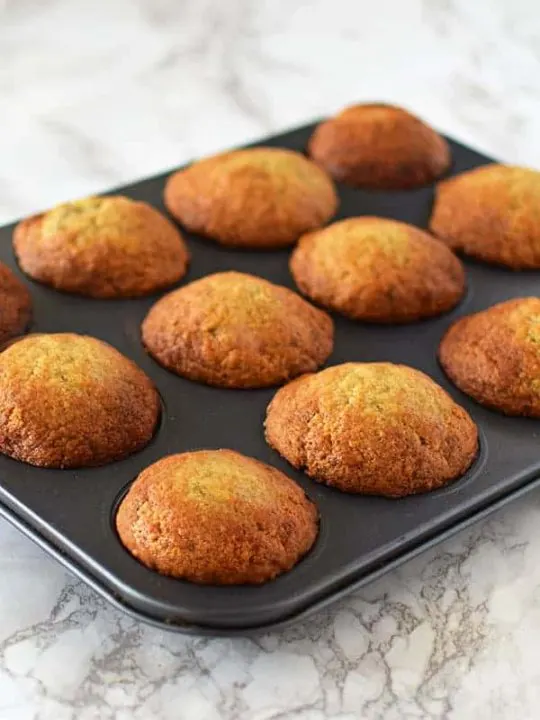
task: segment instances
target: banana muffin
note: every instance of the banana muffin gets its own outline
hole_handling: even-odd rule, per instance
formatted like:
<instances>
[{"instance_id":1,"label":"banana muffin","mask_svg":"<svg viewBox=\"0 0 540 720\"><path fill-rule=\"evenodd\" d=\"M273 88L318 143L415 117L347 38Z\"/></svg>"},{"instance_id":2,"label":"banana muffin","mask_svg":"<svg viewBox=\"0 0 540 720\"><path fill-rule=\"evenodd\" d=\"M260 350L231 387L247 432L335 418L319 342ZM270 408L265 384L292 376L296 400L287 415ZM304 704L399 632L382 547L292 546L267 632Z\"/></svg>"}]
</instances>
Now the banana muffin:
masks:
<instances>
[{"instance_id":1,"label":"banana muffin","mask_svg":"<svg viewBox=\"0 0 540 720\"><path fill-rule=\"evenodd\" d=\"M188 230L210 238L223 245L250 248L277 248L292 245L302 233L322 226L334 215L339 201L332 181L323 170L299 153L289 150L273 148L254 148L228 152L198 161L189 167L173 174L166 184L164 200L169 212Z\"/></svg>"},{"instance_id":2,"label":"banana muffin","mask_svg":"<svg viewBox=\"0 0 540 720\"><path fill-rule=\"evenodd\" d=\"M0 354L0 453L36 466L62 468L100 465L119 459L142 448L151 439L159 417L160 407L158 395L151 381L137 366L109 345L91 337L67 333L63 334L34 334L16 341Z\"/></svg>"},{"instance_id":3,"label":"banana muffin","mask_svg":"<svg viewBox=\"0 0 540 720\"><path fill-rule=\"evenodd\" d=\"M147 203L134 201L122 196L92 197L63 204L45 213L24 220L17 225L14 235L14 250L23 271L31 277L58 290L99 298L129 297L150 294L172 285L185 275L189 258L188 251L178 230L169 220Z\"/></svg>"},{"instance_id":4,"label":"banana muffin","mask_svg":"<svg viewBox=\"0 0 540 720\"><path fill-rule=\"evenodd\" d=\"M436 190L435 201L430 226L431 231L453 249L482 261L515 269L540 269L540 172L520 167L491 164L456 176L440 183Z\"/></svg>"},{"instance_id":5,"label":"banana muffin","mask_svg":"<svg viewBox=\"0 0 540 720\"><path fill-rule=\"evenodd\" d=\"M236 272L223 272L204 277L168 294L152 307L142 325L142 340L148 351L164 367L189 379L212 385L236 388L257 388L282 383L300 374L317 369L329 356L333 347L333 322L326 313L314 307L290 290L254 276Z\"/></svg>"},{"instance_id":6,"label":"banana muffin","mask_svg":"<svg viewBox=\"0 0 540 720\"><path fill-rule=\"evenodd\" d=\"M540 417L540 298L529 297L515 299L500 303L485 310L462 318L453 324L444 336L439 349L439 359L444 370L457 387L480 403L509 415Z\"/></svg>"},{"instance_id":7,"label":"banana muffin","mask_svg":"<svg viewBox=\"0 0 540 720\"><path fill-rule=\"evenodd\" d=\"M205 450L169 456L160 460L143 471L135 481L120 505L116 520L117 531L123 544L131 554L146 566L163 574L203 584L258 584L263 583L292 568L312 547L318 533L318 515L315 506L296 483L274 468L230 450Z\"/></svg>"},{"instance_id":8,"label":"banana muffin","mask_svg":"<svg viewBox=\"0 0 540 720\"><path fill-rule=\"evenodd\" d=\"M295 281L301 291L314 301L353 319L384 323L404 323L438 315L455 307L463 295L465 288L465 274L462 264L446 246L418 228L399 222L376 217L360 217L347 219L302 236L291 257L290 268Z\"/></svg>"},{"instance_id":9,"label":"banana muffin","mask_svg":"<svg viewBox=\"0 0 540 720\"><path fill-rule=\"evenodd\" d=\"M399 107L386 104L360 104L346 108L317 127L309 142L309 153L314 160L337 180L359 187L379 189L403 189L417 187L431 182L447 171L451 162L450 150L447 141L417 117Z\"/></svg>"},{"instance_id":10,"label":"banana muffin","mask_svg":"<svg viewBox=\"0 0 540 720\"><path fill-rule=\"evenodd\" d=\"M24 332L30 321L32 309L31 296L26 288L5 264L0 263L0 344L3 344L15 336Z\"/></svg>"},{"instance_id":11,"label":"banana muffin","mask_svg":"<svg viewBox=\"0 0 540 720\"><path fill-rule=\"evenodd\" d=\"M422 372L406 366L384 363L345 363L296 379L278 391L268 407L265 425L267 442L296 468L304 470L310 477L346 492L398 497L430 491L463 476L477 454L478 442L476 426L464 409L457 405L445 391Z\"/></svg>"}]
</instances>

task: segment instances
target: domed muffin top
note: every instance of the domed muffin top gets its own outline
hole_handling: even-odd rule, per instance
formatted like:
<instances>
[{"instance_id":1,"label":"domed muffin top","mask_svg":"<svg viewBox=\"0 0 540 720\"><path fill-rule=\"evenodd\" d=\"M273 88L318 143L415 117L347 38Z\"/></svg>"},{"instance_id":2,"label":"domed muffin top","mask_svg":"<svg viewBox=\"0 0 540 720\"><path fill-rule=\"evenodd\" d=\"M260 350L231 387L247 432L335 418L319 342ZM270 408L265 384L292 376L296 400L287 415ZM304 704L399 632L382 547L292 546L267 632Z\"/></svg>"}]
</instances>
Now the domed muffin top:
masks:
<instances>
[{"instance_id":1,"label":"domed muffin top","mask_svg":"<svg viewBox=\"0 0 540 720\"><path fill-rule=\"evenodd\" d=\"M514 299L500 303L483 311L461 318L449 328L442 341L439 350L441 363L447 374L458 387L482 404L510 415L521 415L540 417L540 297L527 297Z\"/></svg>"},{"instance_id":2,"label":"domed muffin top","mask_svg":"<svg viewBox=\"0 0 540 720\"><path fill-rule=\"evenodd\" d=\"M213 239L224 245L252 248L275 248L293 244L301 234L326 223L336 211L338 200L332 181L323 170L299 153L279 148L255 148L228 152L198 161L186 169L174 173L168 180L165 191L165 203L172 215L187 229Z\"/></svg>"},{"instance_id":3,"label":"domed muffin top","mask_svg":"<svg viewBox=\"0 0 540 720\"><path fill-rule=\"evenodd\" d=\"M433 233L455 250L483 261L516 269L540 269L540 172L522 167L491 164L456 176L442 182L437 187L430 227Z\"/></svg>"},{"instance_id":4,"label":"domed muffin top","mask_svg":"<svg viewBox=\"0 0 540 720\"><path fill-rule=\"evenodd\" d=\"M447 170L451 162L450 151L446 140L417 117L400 107L380 103L354 105L346 108L317 127L309 142L309 152L312 158L336 179L356 186L381 189L402 189L414 187L431 182Z\"/></svg>"},{"instance_id":5,"label":"domed muffin top","mask_svg":"<svg viewBox=\"0 0 540 720\"><path fill-rule=\"evenodd\" d=\"M125 297L149 294L173 284L185 274L189 258L187 249L179 232L170 221L148 204L120 196L92 197L63 204L43 214L23 220L15 229L14 249L22 269L33 278L57 289L94 297Z\"/></svg>"},{"instance_id":6,"label":"domed muffin top","mask_svg":"<svg viewBox=\"0 0 540 720\"><path fill-rule=\"evenodd\" d=\"M393 323L408 322L439 314L454 307L462 296L465 288L465 274L462 264L446 246L418 228L397 221L375 217L357 217L337 222L321 230L302 236L291 257L290 265L292 274L301 291L320 304L358 320Z\"/></svg>"},{"instance_id":7,"label":"domed muffin top","mask_svg":"<svg viewBox=\"0 0 540 720\"><path fill-rule=\"evenodd\" d=\"M207 450L169 456L146 468L133 484L119 507L116 522L120 538L128 550L144 564L162 573L201 583L229 584L262 583L291 568L311 547L317 535L317 510L298 485L274 468L230 450Z\"/></svg>"},{"instance_id":8,"label":"domed muffin top","mask_svg":"<svg viewBox=\"0 0 540 720\"><path fill-rule=\"evenodd\" d=\"M159 397L150 379L133 363L109 345L91 337L66 333L29 335L17 341L0 353L0 452L30 464L47 467L77 467L103 464L123 457L141 448L151 439L159 417Z\"/></svg>"},{"instance_id":9,"label":"domed muffin top","mask_svg":"<svg viewBox=\"0 0 540 720\"><path fill-rule=\"evenodd\" d=\"M265 427L267 441L295 467L304 469L311 477L345 491L396 497L431 490L447 483L463 474L474 459L477 449L477 430L470 417L442 388L421 372L410 367L388 363L345 363L297 379L279 390L268 407Z\"/></svg>"},{"instance_id":10,"label":"domed muffin top","mask_svg":"<svg viewBox=\"0 0 540 720\"><path fill-rule=\"evenodd\" d=\"M255 276L236 272L224 272L207 276L170 293L155 304L143 322L142 331L143 342L149 351L161 364L180 375L209 384L230 387L261 387L281 383L299 374L314 370L326 360L333 347L333 322L327 314L313 307L294 292Z\"/></svg>"},{"instance_id":11,"label":"domed muffin top","mask_svg":"<svg viewBox=\"0 0 540 720\"><path fill-rule=\"evenodd\" d=\"M0 344L4 343L15 336L23 333L29 324L32 311L32 302L30 294L25 286L6 265L0 262Z\"/></svg>"}]
</instances>

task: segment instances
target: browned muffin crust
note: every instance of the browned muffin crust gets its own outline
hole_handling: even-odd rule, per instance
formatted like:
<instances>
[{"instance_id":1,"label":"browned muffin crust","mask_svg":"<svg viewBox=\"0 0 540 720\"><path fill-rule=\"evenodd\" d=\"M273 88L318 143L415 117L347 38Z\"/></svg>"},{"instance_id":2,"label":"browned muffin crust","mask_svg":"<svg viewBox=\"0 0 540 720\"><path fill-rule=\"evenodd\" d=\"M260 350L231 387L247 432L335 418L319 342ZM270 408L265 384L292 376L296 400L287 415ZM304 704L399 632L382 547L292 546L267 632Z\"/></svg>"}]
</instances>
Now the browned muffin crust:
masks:
<instances>
[{"instance_id":1,"label":"browned muffin crust","mask_svg":"<svg viewBox=\"0 0 540 720\"><path fill-rule=\"evenodd\" d=\"M427 184L439 177L449 168L451 161L450 150L447 141L417 117L399 107L385 104L361 104L348 107L316 128L309 142L309 153L314 160L337 180L360 187L386 189L405 189Z\"/></svg>"},{"instance_id":2,"label":"browned muffin crust","mask_svg":"<svg viewBox=\"0 0 540 720\"><path fill-rule=\"evenodd\" d=\"M43 214L28 218L17 225L14 234L14 250L23 271L36 280L60 290L98 298L130 297L149 294L170 286L182 278L186 271L189 259L188 251L178 230L170 221L147 203L134 201L122 196L108 197L93 197L63 204Z\"/></svg>"},{"instance_id":3,"label":"browned muffin crust","mask_svg":"<svg viewBox=\"0 0 540 720\"><path fill-rule=\"evenodd\" d=\"M348 218L303 236L291 256L290 269L295 281L301 291L314 301L353 319L384 323L404 323L438 315L455 307L463 295L465 288L465 274L462 264L446 246L418 228L399 222L376 217Z\"/></svg>"},{"instance_id":4,"label":"browned muffin crust","mask_svg":"<svg viewBox=\"0 0 540 720\"><path fill-rule=\"evenodd\" d=\"M174 455L159 460L141 473L122 502L117 513L116 525L122 543L142 564L163 574L206 584L258 584L263 583L292 568L312 547L318 532L317 510L298 485L274 468L230 450L208 450Z\"/></svg>"},{"instance_id":5,"label":"browned muffin crust","mask_svg":"<svg viewBox=\"0 0 540 720\"><path fill-rule=\"evenodd\" d=\"M168 369L190 379L211 385L240 388L253 388L279 384L302 373L316 370L327 358L333 349L333 322L327 314L313 307L294 292L258 277L236 272L224 272L204 277L168 294L153 306L142 324L142 341L154 358Z\"/></svg>"},{"instance_id":6,"label":"browned muffin crust","mask_svg":"<svg viewBox=\"0 0 540 720\"><path fill-rule=\"evenodd\" d=\"M491 164L456 176L442 182L437 186L430 228L433 233L455 250L489 263L505 266L516 270L540 268L540 172L520 167Z\"/></svg>"},{"instance_id":7,"label":"browned muffin crust","mask_svg":"<svg viewBox=\"0 0 540 720\"><path fill-rule=\"evenodd\" d=\"M91 337L67 333L30 335L17 341L0 353L0 452L14 458L36 466L62 468L100 465L119 459L140 449L151 439L159 417L160 407L158 394L149 378L133 363L109 345Z\"/></svg>"},{"instance_id":8,"label":"browned muffin crust","mask_svg":"<svg viewBox=\"0 0 540 720\"><path fill-rule=\"evenodd\" d=\"M443 338L439 350L439 358L442 366L449 377L461 390L482 404L509 415L522 415L540 418L540 298L528 297L515 299L500 303L485 310L462 318L452 325Z\"/></svg>"},{"instance_id":9,"label":"browned muffin crust","mask_svg":"<svg viewBox=\"0 0 540 720\"><path fill-rule=\"evenodd\" d=\"M295 467L303 470L311 477L346 492L398 497L434 490L458 478L469 468L476 455L478 443L476 426L464 409L457 405L447 393L427 376L410 367L388 363L346 363L297 379L279 390L268 407L265 426L267 442Z\"/></svg>"},{"instance_id":10,"label":"browned muffin crust","mask_svg":"<svg viewBox=\"0 0 540 720\"><path fill-rule=\"evenodd\" d=\"M322 226L334 215L339 201L332 181L323 170L299 153L289 150L273 148L254 148L228 152L198 161L186 169L172 174L166 185L164 199L168 210L186 229L212 239L223 245L250 248L276 248L293 244L302 233Z\"/></svg>"},{"instance_id":11,"label":"browned muffin crust","mask_svg":"<svg viewBox=\"0 0 540 720\"><path fill-rule=\"evenodd\" d=\"M26 288L5 264L0 263L0 345L25 331L30 321L32 309L31 296Z\"/></svg>"}]
</instances>

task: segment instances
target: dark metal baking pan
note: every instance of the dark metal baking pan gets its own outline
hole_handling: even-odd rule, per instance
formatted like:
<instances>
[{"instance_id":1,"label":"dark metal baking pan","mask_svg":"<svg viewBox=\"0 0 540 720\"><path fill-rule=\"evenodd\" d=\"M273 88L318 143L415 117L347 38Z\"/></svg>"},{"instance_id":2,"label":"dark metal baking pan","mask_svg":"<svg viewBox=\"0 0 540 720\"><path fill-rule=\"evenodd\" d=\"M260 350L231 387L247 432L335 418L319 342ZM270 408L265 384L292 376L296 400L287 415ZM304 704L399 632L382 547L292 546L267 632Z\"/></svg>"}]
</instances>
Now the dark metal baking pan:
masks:
<instances>
[{"instance_id":1,"label":"dark metal baking pan","mask_svg":"<svg viewBox=\"0 0 540 720\"><path fill-rule=\"evenodd\" d=\"M151 444L140 453L101 468L62 471L37 469L0 455L0 513L114 603L145 620L184 632L247 633L287 624L332 601L535 486L540 473L539 422L501 416L474 403L449 384L437 363L436 349L443 332L455 318L517 295L540 294L540 273L518 273L467 262L468 292L460 307L440 318L400 327L363 325L336 316L336 345L329 362L390 360L420 368L445 387L471 414L481 430L481 450L477 461L463 479L430 494L398 500L346 495L317 484L294 470L264 443L262 428L265 409L275 390L234 391L211 388L184 380L159 367L145 352L140 341L139 325L155 298L131 300L94 300L58 293L28 280L36 308L31 332L82 332L102 338L131 358L153 378L163 398L163 421ZM313 551L291 571L264 586L217 587L199 586L159 575L143 567L123 549L114 531L113 516L117 500L141 470L164 455L198 448L232 448L274 465L298 481L320 508L321 532ZM193 259L187 280L229 268L251 273L294 288L288 269L288 252L248 252L222 249L208 241L187 236ZM394 218L426 227L433 201L433 187L401 192L366 192L342 186L338 217L369 214ZM149 202L162 210L164 174L114 191ZM451 140L454 161L452 175L490 161L486 157ZM260 143L303 151L314 126L307 126ZM11 250L12 226L0 229L0 259L20 274Z\"/></svg>"}]
</instances>

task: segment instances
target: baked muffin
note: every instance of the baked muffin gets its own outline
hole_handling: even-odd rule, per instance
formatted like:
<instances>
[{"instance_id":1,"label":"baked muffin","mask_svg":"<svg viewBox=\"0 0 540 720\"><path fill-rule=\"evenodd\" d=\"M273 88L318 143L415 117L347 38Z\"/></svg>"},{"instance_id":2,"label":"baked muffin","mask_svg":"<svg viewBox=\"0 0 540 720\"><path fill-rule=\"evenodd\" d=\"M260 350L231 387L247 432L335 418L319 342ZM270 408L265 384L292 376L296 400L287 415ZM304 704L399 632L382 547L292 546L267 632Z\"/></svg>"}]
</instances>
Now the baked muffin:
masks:
<instances>
[{"instance_id":1,"label":"baked muffin","mask_svg":"<svg viewBox=\"0 0 540 720\"><path fill-rule=\"evenodd\" d=\"M309 153L314 160L337 180L359 187L382 189L403 189L417 187L431 182L448 170L451 162L450 150L447 141L417 117L399 107L381 103L356 105L346 108L337 115L322 123L317 127L309 142Z\"/></svg>"},{"instance_id":2,"label":"baked muffin","mask_svg":"<svg viewBox=\"0 0 540 720\"><path fill-rule=\"evenodd\" d=\"M188 230L210 238L223 245L250 248L276 248L293 245L301 234L325 224L335 213L338 200L332 181L323 170L299 153L284 149L260 148L232 151L198 161L189 167L173 174L166 184L164 200L169 212Z\"/></svg>"},{"instance_id":3,"label":"baked muffin","mask_svg":"<svg viewBox=\"0 0 540 720\"><path fill-rule=\"evenodd\" d=\"M480 260L514 269L540 269L540 172L519 167L491 164L456 176L440 183L436 190L435 201L430 226L431 231L453 249Z\"/></svg>"},{"instance_id":4,"label":"baked muffin","mask_svg":"<svg viewBox=\"0 0 540 720\"><path fill-rule=\"evenodd\" d=\"M456 404L446 392L422 372L406 366L387 363L346 363L297 379L279 390L268 407L265 426L267 442L295 467L303 470L314 479L347 492L399 497L433 490L459 478L469 468L477 453L478 443L476 426L465 410Z\"/></svg>"},{"instance_id":5,"label":"baked muffin","mask_svg":"<svg viewBox=\"0 0 540 720\"><path fill-rule=\"evenodd\" d=\"M303 373L315 370L327 359L333 349L333 323L328 315L312 306L292 291L257 277L237 272L224 272L204 277L168 294L153 306L142 325L142 340L150 354L166 368L189 379L212 385L236 388L254 388L278 384Z\"/></svg>"},{"instance_id":6,"label":"baked muffin","mask_svg":"<svg viewBox=\"0 0 540 720\"><path fill-rule=\"evenodd\" d=\"M128 297L150 294L170 286L182 278L186 272L189 256L182 237L174 225L150 205L119 196L107 197L93 197L63 204L43 214L28 218L17 225L14 235L14 250L23 271L36 280L59 290L100 298Z\"/></svg>"},{"instance_id":7,"label":"baked muffin","mask_svg":"<svg viewBox=\"0 0 540 720\"><path fill-rule=\"evenodd\" d=\"M91 337L67 333L30 335L15 342L0 354L0 453L36 466L62 468L100 465L119 459L140 449L151 439L159 417L160 407L158 395L148 377L133 363L109 345Z\"/></svg>"},{"instance_id":8,"label":"baked muffin","mask_svg":"<svg viewBox=\"0 0 540 720\"><path fill-rule=\"evenodd\" d=\"M25 331L30 321L32 307L31 296L26 288L5 264L0 263L0 345Z\"/></svg>"},{"instance_id":9,"label":"baked muffin","mask_svg":"<svg viewBox=\"0 0 540 720\"><path fill-rule=\"evenodd\" d=\"M358 217L337 222L323 229L302 236L291 257L290 268L295 281L301 291L317 303L355 319L372 322L391 323L403 323L438 315L453 308L462 297L465 289L465 274L462 264L446 246L418 228L399 222L376 217Z\"/></svg>"},{"instance_id":10,"label":"baked muffin","mask_svg":"<svg viewBox=\"0 0 540 720\"><path fill-rule=\"evenodd\" d=\"M520 415L540 417L540 298L528 297L515 299L500 303L481 312L461 318L450 327L440 344L439 357L442 366L449 377L460 389L480 403L509 415Z\"/></svg>"},{"instance_id":11,"label":"baked muffin","mask_svg":"<svg viewBox=\"0 0 540 720\"><path fill-rule=\"evenodd\" d=\"M298 485L274 468L230 450L206 450L169 456L158 461L143 471L133 484L119 507L116 524L121 541L131 554L145 565L163 574L207 584L256 584L263 583L292 568L312 547L318 532L317 510Z\"/></svg>"}]
</instances>

